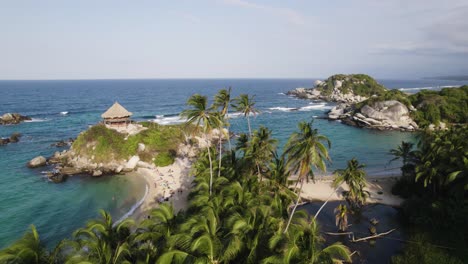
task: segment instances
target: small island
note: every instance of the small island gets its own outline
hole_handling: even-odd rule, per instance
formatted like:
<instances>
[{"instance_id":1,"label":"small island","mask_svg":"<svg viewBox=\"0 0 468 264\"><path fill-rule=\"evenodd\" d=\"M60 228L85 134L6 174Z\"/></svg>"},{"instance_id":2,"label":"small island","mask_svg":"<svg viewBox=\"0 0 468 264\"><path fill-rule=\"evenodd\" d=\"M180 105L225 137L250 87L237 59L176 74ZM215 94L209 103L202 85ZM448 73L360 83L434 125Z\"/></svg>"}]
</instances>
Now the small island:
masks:
<instances>
[{"instance_id":1,"label":"small island","mask_svg":"<svg viewBox=\"0 0 468 264\"><path fill-rule=\"evenodd\" d=\"M331 120L339 120L345 124L360 127L382 130L414 131L420 129L445 129L448 125L468 122L468 107L466 103L468 99L468 86L444 88L440 91L432 91L424 90L414 94L406 94L398 90L389 90L369 76L362 74L354 74L348 75L338 74L330 77L324 81L315 81L315 88L297 88L287 93L289 95L304 99L319 100L338 103L328 113L327 118Z\"/></svg>"}]
</instances>

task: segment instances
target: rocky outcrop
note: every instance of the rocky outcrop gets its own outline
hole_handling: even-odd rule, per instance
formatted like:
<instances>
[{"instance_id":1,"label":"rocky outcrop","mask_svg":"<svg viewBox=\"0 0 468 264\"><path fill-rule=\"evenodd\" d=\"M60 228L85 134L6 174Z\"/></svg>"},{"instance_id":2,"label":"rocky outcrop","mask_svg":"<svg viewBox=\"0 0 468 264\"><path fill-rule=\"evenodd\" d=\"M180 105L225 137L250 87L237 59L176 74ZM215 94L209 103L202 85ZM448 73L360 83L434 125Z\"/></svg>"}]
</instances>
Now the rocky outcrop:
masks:
<instances>
[{"instance_id":1,"label":"rocky outcrop","mask_svg":"<svg viewBox=\"0 0 468 264\"><path fill-rule=\"evenodd\" d=\"M73 138L69 138L68 140L61 140L55 143L51 144L51 146L60 148L63 147L69 147L73 144L74 140Z\"/></svg>"},{"instance_id":2,"label":"rocky outcrop","mask_svg":"<svg viewBox=\"0 0 468 264\"><path fill-rule=\"evenodd\" d=\"M303 99L319 100L323 100L329 102L337 102L354 103L358 103L369 98L364 96L356 95L352 92L344 93L338 88L334 88L331 94L325 94L316 88L295 88L297 89L287 92L287 94L293 96ZM339 85L335 87L340 87Z\"/></svg>"},{"instance_id":3,"label":"rocky outcrop","mask_svg":"<svg viewBox=\"0 0 468 264\"><path fill-rule=\"evenodd\" d=\"M44 166L47 164L47 160L46 158L42 156L39 156L32 159L32 160L27 163L27 166L31 168L35 168L39 167Z\"/></svg>"},{"instance_id":4,"label":"rocky outcrop","mask_svg":"<svg viewBox=\"0 0 468 264\"><path fill-rule=\"evenodd\" d=\"M30 117L21 115L17 113L4 113L0 118L0 125L7 125L18 124L26 120L31 120L31 118Z\"/></svg>"},{"instance_id":5,"label":"rocky outcrop","mask_svg":"<svg viewBox=\"0 0 468 264\"><path fill-rule=\"evenodd\" d=\"M136 167L138 163L140 160L139 156L132 156L125 165L123 169L124 172L128 172L133 171Z\"/></svg>"},{"instance_id":6,"label":"rocky outcrop","mask_svg":"<svg viewBox=\"0 0 468 264\"><path fill-rule=\"evenodd\" d=\"M345 104L339 104L330 110L327 117L332 120L342 120L343 123L359 127L363 127L382 130L392 130L413 131L419 128L418 126L410 116L410 110L403 104L398 101L393 100L376 102L369 105L365 105L358 109L351 105Z\"/></svg>"},{"instance_id":7,"label":"rocky outcrop","mask_svg":"<svg viewBox=\"0 0 468 264\"><path fill-rule=\"evenodd\" d=\"M0 138L0 146L5 145L11 143L15 143L19 142L20 138L22 135L19 133L14 133L8 138Z\"/></svg>"},{"instance_id":8,"label":"rocky outcrop","mask_svg":"<svg viewBox=\"0 0 468 264\"><path fill-rule=\"evenodd\" d=\"M379 94L385 92L386 89L369 76L365 75L334 75L323 81L318 80L314 82L314 88L297 88L294 90L287 92L287 94L293 96L304 99L318 100L322 100L330 102L350 103L350 104L362 102L374 94Z\"/></svg>"}]
</instances>

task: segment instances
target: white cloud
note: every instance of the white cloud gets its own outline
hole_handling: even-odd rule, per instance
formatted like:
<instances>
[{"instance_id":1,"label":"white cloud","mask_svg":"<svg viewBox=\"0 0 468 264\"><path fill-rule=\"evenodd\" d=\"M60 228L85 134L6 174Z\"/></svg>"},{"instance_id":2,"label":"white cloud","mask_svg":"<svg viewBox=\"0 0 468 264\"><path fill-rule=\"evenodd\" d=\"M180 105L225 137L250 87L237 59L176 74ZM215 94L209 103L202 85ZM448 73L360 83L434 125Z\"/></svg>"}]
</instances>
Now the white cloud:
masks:
<instances>
[{"instance_id":1,"label":"white cloud","mask_svg":"<svg viewBox=\"0 0 468 264\"><path fill-rule=\"evenodd\" d=\"M260 4L258 4L243 0L223 0L224 3L234 6L251 9L255 9L270 13L276 16L281 17L285 19L289 22L296 25L306 25L306 18L300 13L290 8L278 7L269 6Z\"/></svg>"},{"instance_id":2,"label":"white cloud","mask_svg":"<svg viewBox=\"0 0 468 264\"><path fill-rule=\"evenodd\" d=\"M398 54L438 56L455 55L468 56L468 21L466 18L468 15L468 6L464 6L450 9L445 12L434 13L430 18L421 18L419 20L426 19L426 26L421 26L416 32L419 34L414 34L412 39L408 39L405 41L399 41L377 45L371 51L371 53L378 54Z\"/></svg>"}]
</instances>

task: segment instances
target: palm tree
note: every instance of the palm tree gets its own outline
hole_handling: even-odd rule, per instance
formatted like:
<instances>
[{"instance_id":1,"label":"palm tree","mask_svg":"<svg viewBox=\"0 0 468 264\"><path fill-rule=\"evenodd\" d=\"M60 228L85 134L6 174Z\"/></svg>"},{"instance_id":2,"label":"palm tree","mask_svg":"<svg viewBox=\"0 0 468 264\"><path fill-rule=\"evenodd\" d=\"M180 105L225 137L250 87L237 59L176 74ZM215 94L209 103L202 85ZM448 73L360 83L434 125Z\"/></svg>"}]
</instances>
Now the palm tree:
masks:
<instances>
[{"instance_id":1,"label":"palm tree","mask_svg":"<svg viewBox=\"0 0 468 264\"><path fill-rule=\"evenodd\" d=\"M220 113L223 118L224 118L225 122L224 123L226 126L228 137L229 150L231 151L232 150L230 138L229 133L229 115L228 117L229 108L231 101L231 87L229 87L227 91L226 89L219 90L214 99L214 107L218 108L219 106L221 109Z\"/></svg>"},{"instance_id":2,"label":"palm tree","mask_svg":"<svg viewBox=\"0 0 468 264\"><path fill-rule=\"evenodd\" d=\"M363 169L365 165L360 163L354 158L347 162L347 169L339 169L334 172L336 177L333 183L334 187L340 186L343 182L347 184L349 188L349 191L346 191L345 194L347 200L350 204L353 209L358 209L365 203L366 199L369 195L369 193L363 189L367 186L366 173Z\"/></svg>"},{"instance_id":3,"label":"palm tree","mask_svg":"<svg viewBox=\"0 0 468 264\"><path fill-rule=\"evenodd\" d=\"M299 202L304 181L309 182L309 179L314 179L313 167L324 172L326 171L326 166L325 161L330 159L327 148L324 144L325 142L330 149L331 144L327 137L319 134L317 129L313 129L313 121L311 122L300 122L298 126L299 128L299 132L294 132L290 137L286 145L285 154L287 157L286 167L289 175L297 175L297 182L300 183L300 188L297 194L297 199L287 225L284 231L286 233Z\"/></svg>"},{"instance_id":4,"label":"palm tree","mask_svg":"<svg viewBox=\"0 0 468 264\"><path fill-rule=\"evenodd\" d=\"M295 220L291 227L287 233L281 232L277 232L270 238L269 245L272 250L281 252L281 254L268 257L262 263L276 263L280 264L299 263L336 263L351 262L351 255L349 249L345 246L338 242L324 248L320 248L324 240L319 234L319 228L316 220L312 219L309 222L307 213L303 213L295 216Z\"/></svg>"},{"instance_id":5,"label":"palm tree","mask_svg":"<svg viewBox=\"0 0 468 264\"><path fill-rule=\"evenodd\" d=\"M187 118L187 123L191 124L195 123L197 129L202 125L203 130L203 134L208 145L207 149L210 165L210 196L212 192L213 172L213 165L209 143L207 138L207 134L211 131L213 127L218 127L220 121L213 112L210 111L207 106L207 97L198 94L194 94L188 99L187 104L193 108L185 110L181 113L182 116Z\"/></svg>"},{"instance_id":6,"label":"palm tree","mask_svg":"<svg viewBox=\"0 0 468 264\"><path fill-rule=\"evenodd\" d=\"M346 230L348 226L347 209L346 205L342 204L340 204L334 209L335 217L335 223L337 227L338 227L340 231L346 231Z\"/></svg>"},{"instance_id":7,"label":"palm tree","mask_svg":"<svg viewBox=\"0 0 468 264\"><path fill-rule=\"evenodd\" d=\"M220 228L219 223L213 211L206 211L204 215L200 215L187 219L181 226L181 231L173 236L171 238L172 249L163 254L158 260L157 263L172 263L175 259L177 263L221 263L223 254L222 244L217 234Z\"/></svg>"},{"instance_id":8,"label":"palm tree","mask_svg":"<svg viewBox=\"0 0 468 264\"><path fill-rule=\"evenodd\" d=\"M118 223L113 223L111 215L101 209L101 219L89 221L86 226L75 231L73 235L76 241L70 241L70 246L74 249L68 257L68 260L72 262L86 261L90 261L94 263L128 263L127 259L130 255L130 248L128 243L131 237L130 228L134 225L134 221L131 219L126 219Z\"/></svg>"},{"instance_id":9,"label":"palm tree","mask_svg":"<svg viewBox=\"0 0 468 264\"><path fill-rule=\"evenodd\" d=\"M9 247L4 249L0 251L0 263L36 263L38 264L43 263L53 263L49 256L48 252L40 240L39 235L34 225L31 225L31 232L27 232L24 236Z\"/></svg>"},{"instance_id":10,"label":"palm tree","mask_svg":"<svg viewBox=\"0 0 468 264\"><path fill-rule=\"evenodd\" d=\"M416 152L412 150L414 144L410 142L401 141L401 145L400 145L395 149L390 150L390 154L394 156L394 158L388 163L390 163L401 158L403 163L403 165L401 168L404 177L405 176L414 168L414 165L416 157Z\"/></svg>"},{"instance_id":11,"label":"palm tree","mask_svg":"<svg viewBox=\"0 0 468 264\"><path fill-rule=\"evenodd\" d=\"M233 106L236 110L241 112L247 119L249 132L249 136L252 137L252 133L251 128L249 116L252 114L255 115L260 112L255 108L254 96L250 97L246 94L242 94L238 97L237 97L233 100L234 102Z\"/></svg>"},{"instance_id":12,"label":"palm tree","mask_svg":"<svg viewBox=\"0 0 468 264\"><path fill-rule=\"evenodd\" d=\"M271 135L272 131L265 127L261 126L258 130L254 131L254 135L248 148L247 147L246 157L253 160L257 170L257 174L260 178L260 182L263 176L261 173L261 169L267 165L273 157L275 150L276 150L277 140L272 138Z\"/></svg>"},{"instance_id":13,"label":"palm tree","mask_svg":"<svg viewBox=\"0 0 468 264\"><path fill-rule=\"evenodd\" d=\"M170 238L177 230L177 218L172 204L164 203L150 212L150 218L145 220L140 223L139 227L136 231L135 236L132 241L138 249L137 253L140 253L142 259L150 260L153 264L157 258L159 254L168 248L168 243Z\"/></svg>"}]
</instances>

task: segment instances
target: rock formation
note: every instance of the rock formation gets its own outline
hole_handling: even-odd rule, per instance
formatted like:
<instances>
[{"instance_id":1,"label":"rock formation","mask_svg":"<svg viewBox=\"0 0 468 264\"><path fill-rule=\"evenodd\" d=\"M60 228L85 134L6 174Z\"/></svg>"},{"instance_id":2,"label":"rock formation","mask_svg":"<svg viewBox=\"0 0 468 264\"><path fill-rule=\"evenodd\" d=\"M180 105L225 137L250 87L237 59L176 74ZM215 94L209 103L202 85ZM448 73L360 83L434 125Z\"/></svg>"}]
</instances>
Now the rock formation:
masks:
<instances>
[{"instance_id":1,"label":"rock formation","mask_svg":"<svg viewBox=\"0 0 468 264\"><path fill-rule=\"evenodd\" d=\"M20 138L22 135L19 133L14 133L8 138L0 138L0 146L3 145L5 145L11 143L15 143L19 142Z\"/></svg>"},{"instance_id":2,"label":"rock formation","mask_svg":"<svg viewBox=\"0 0 468 264\"><path fill-rule=\"evenodd\" d=\"M17 113L4 113L0 118L0 125L7 125L18 124L26 120L31 120L31 118L26 116L21 115Z\"/></svg>"},{"instance_id":3,"label":"rock formation","mask_svg":"<svg viewBox=\"0 0 468 264\"><path fill-rule=\"evenodd\" d=\"M338 75L334 75L323 81L318 80L314 82L314 88L297 88L287 93L289 95L304 99L321 100L330 102L353 103L358 103L363 101L375 94L379 94L384 93L386 89L369 76L360 74L352 75Z\"/></svg>"},{"instance_id":4,"label":"rock formation","mask_svg":"<svg viewBox=\"0 0 468 264\"><path fill-rule=\"evenodd\" d=\"M46 158L42 156L39 156L32 159L32 160L27 163L27 166L31 168L34 168L44 166L48 163L47 162Z\"/></svg>"},{"instance_id":5,"label":"rock formation","mask_svg":"<svg viewBox=\"0 0 468 264\"><path fill-rule=\"evenodd\" d=\"M409 108L398 100L388 99L387 95L399 95L393 91L389 91L369 76L360 74L354 75L334 75L323 81L314 81L314 88L297 88L287 93L293 96L305 99L320 100L339 103L328 112L328 119L333 120L340 120L345 124L359 127L363 127L384 130L392 130L413 131L419 128L415 121L410 117L410 112L417 111L411 104Z\"/></svg>"},{"instance_id":6,"label":"rock formation","mask_svg":"<svg viewBox=\"0 0 468 264\"><path fill-rule=\"evenodd\" d=\"M328 114L328 118L332 120L342 120L343 123L354 126L378 129L383 130L392 130L413 131L419 128L417 124L409 115L410 111L404 104L394 100L389 100L387 101L383 101L366 104L359 109L352 105L342 103L332 108Z\"/></svg>"}]
</instances>

